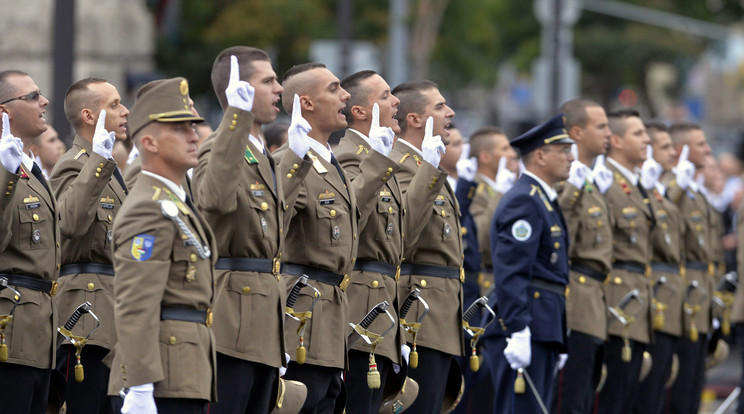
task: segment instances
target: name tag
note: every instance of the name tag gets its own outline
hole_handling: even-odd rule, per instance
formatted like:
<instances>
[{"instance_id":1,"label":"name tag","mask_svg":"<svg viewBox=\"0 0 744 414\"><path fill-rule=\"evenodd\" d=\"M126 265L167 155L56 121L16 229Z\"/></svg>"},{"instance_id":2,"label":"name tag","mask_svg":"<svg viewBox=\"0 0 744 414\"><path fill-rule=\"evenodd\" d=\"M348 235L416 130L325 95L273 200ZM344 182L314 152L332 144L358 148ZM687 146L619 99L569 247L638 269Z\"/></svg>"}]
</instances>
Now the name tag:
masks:
<instances>
[{"instance_id":1,"label":"name tag","mask_svg":"<svg viewBox=\"0 0 744 414\"><path fill-rule=\"evenodd\" d=\"M258 197L263 197L264 195L264 191L262 190L253 190L252 192L253 196Z\"/></svg>"},{"instance_id":2,"label":"name tag","mask_svg":"<svg viewBox=\"0 0 744 414\"><path fill-rule=\"evenodd\" d=\"M29 203L25 204L25 208L28 210L31 209L35 209L40 207L40 202L32 202L34 203Z\"/></svg>"},{"instance_id":3,"label":"name tag","mask_svg":"<svg viewBox=\"0 0 744 414\"><path fill-rule=\"evenodd\" d=\"M333 204L335 203L335 199L323 199L321 200L320 201L320 205L326 205Z\"/></svg>"},{"instance_id":4,"label":"name tag","mask_svg":"<svg viewBox=\"0 0 744 414\"><path fill-rule=\"evenodd\" d=\"M101 203L101 207L105 209L114 209L114 206L116 205L109 203Z\"/></svg>"}]
</instances>

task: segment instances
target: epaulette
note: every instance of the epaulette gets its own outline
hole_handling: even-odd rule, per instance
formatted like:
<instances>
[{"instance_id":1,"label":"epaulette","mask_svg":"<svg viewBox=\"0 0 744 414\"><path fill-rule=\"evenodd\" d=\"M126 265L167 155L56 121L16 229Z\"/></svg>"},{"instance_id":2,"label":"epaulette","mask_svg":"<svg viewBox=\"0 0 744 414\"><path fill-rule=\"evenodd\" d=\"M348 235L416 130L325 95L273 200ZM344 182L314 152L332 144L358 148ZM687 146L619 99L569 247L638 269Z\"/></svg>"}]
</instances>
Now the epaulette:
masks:
<instances>
[{"instance_id":1,"label":"epaulette","mask_svg":"<svg viewBox=\"0 0 744 414\"><path fill-rule=\"evenodd\" d=\"M78 160L82 155L87 153L87 150L85 149L81 149L76 155L74 158L74 160Z\"/></svg>"},{"instance_id":2,"label":"epaulette","mask_svg":"<svg viewBox=\"0 0 744 414\"><path fill-rule=\"evenodd\" d=\"M410 153L406 153L400 160L399 163L403 163L409 156L410 158Z\"/></svg>"}]
</instances>

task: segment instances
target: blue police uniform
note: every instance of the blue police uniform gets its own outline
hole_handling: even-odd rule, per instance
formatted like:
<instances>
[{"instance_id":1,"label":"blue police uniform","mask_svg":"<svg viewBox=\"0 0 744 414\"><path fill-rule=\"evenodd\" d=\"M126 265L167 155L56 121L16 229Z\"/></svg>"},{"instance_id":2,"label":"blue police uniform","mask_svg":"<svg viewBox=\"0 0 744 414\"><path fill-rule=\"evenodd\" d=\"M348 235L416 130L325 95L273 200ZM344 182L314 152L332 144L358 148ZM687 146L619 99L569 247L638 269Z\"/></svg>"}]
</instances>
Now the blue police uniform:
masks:
<instances>
[{"instance_id":1,"label":"blue police uniform","mask_svg":"<svg viewBox=\"0 0 744 414\"><path fill-rule=\"evenodd\" d=\"M505 194L498 206L491 228L491 250L494 266L495 289L488 302L497 305L499 321L489 327L484 342L486 350L485 358L491 373L495 390L495 413L533 413L541 411L530 386L521 394L516 394L513 389L517 371L512 370L504 355L508 337L528 327L531 332L531 363L526 369L543 402L549 402L554 368L560 352L565 352L566 325L565 316L565 290L569 276L567 227L553 191L528 171L521 176L512 189ZM565 133L562 118L557 116L515 139L511 144L525 154L543 145L572 142Z\"/></svg>"}]
</instances>

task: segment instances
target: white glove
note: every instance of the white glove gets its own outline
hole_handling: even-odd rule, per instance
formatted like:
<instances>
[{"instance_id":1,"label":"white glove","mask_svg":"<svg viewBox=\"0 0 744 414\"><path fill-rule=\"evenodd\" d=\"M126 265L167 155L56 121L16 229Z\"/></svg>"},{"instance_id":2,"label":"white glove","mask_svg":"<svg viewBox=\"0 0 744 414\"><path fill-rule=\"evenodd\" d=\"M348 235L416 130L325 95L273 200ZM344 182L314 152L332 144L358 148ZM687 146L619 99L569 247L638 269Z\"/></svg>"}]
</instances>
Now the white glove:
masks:
<instances>
[{"instance_id":1,"label":"white glove","mask_svg":"<svg viewBox=\"0 0 744 414\"><path fill-rule=\"evenodd\" d=\"M642 165L641 169L640 184L647 190L651 190L659 179L663 171L662 167L653 157L653 149L651 145L647 145L647 158Z\"/></svg>"},{"instance_id":2,"label":"white glove","mask_svg":"<svg viewBox=\"0 0 744 414\"><path fill-rule=\"evenodd\" d=\"M401 354L407 365L409 362L409 358L411 350L411 349L407 344L403 344L402 346L401 344Z\"/></svg>"},{"instance_id":3,"label":"white glove","mask_svg":"<svg viewBox=\"0 0 744 414\"><path fill-rule=\"evenodd\" d=\"M280 377L284 377L287 371L287 368L283 366L280 366L279 369ZM288 364L291 359L290 355L289 354L285 352L285 363Z\"/></svg>"},{"instance_id":4,"label":"white glove","mask_svg":"<svg viewBox=\"0 0 744 414\"><path fill-rule=\"evenodd\" d=\"M476 156L471 158L464 158L457 161L456 166L458 177L472 182L474 178L477 171L478 162Z\"/></svg>"},{"instance_id":5,"label":"white glove","mask_svg":"<svg viewBox=\"0 0 744 414\"><path fill-rule=\"evenodd\" d=\"M311 139L307 134L313 129L310 125L302 116L299 95L295 94L294 99L290 126L288 129L288 146L296 155L303 159L310 147L309 139Z\"/></svg>"},{"instance_id":6,"label":"white glove","mask_svg":"<svg viewBox=\"0 0 744 414\"><path fill-rule=\"evenodd\" d=\"M575 161L579 159L578 149L577 144L573 143L572 145L571 143L570 151Z\"/></svg>"},{"instance_id":7,"label":"white glove","mask_svg":"<svg viewBox=\"0 0 744 414\"><path fill-rule=\"evenodd\" d=\"M10 131L10 121L7 113L2 113L2 131L0 135L0 161L7 171L15 175L22 162L23 144L22 140L13 136Z\"/></svg>"},{"instance_id":8,"label":"white glove","mask_svg":"<svg viewBox=\"0 0 744 414\"><path fill-rule=\"evenodd\" d=\"M565 366L567 360L569 356L567 353L561 353L560 355L559 353L559 358L557 364L558 371L562 370Z\"/></svg>"},{"instance_id":9,"label":"white glove","mask_svg":"<svg viewBox=\"0 0 744 414\"><path fill-rule=\"evenodd\" d=\"M123 405L121 409L121 414L157 414L157 410L154 399L153 394L154 387L152 383L139 385L130 387L128 392L124 398Z\"/></svg>"},{"instance_id":10,"label":"white glove","mask_svg":"<svg viewBox=\"0 0 744 414\"><path fill-rule=\"evenodd\" d=\"M116 137L115 132L110 132L106 131L105 127L106 111L101 109L97 122L92 141L92 148L94 152L102 156L103 158L108 159L112 157L112 151Z\"/></svg>"},{"instance_id":11,"label":"white glove","mask_svg":"<svg viewBox=\"0 0 744 414\"><path fill-rule=\"evenodd\" d=\"M529 327L525 327L523 330L514 333L508 341L506 348L504 350L504 354L512 369L516 370L520 368L525 368L530 365L531 359L531 342L530 344L531 335Z\"/></svg>"},{"instance_id":12,"label":"white glove","mask_svg":"<svg viewBox=\"0 0 744 414\"><path fill-rule=\"evenodd\" d=\"M240 80L239 64L236 56L232 55L231 58L229 81L225 91L227 101L228 105L242 110L250 112L253 106L255 89L251 86L249 82Z\"/></svg>"},{"instance_id":13,"label":"white glove","mask_svg":"<svg viewBox=\"0 0 744 414\"><path fill-rule=\"evenodd\" d=\"M672 170L675 175L676 181L680 189L685 190L693 180L695 173L695 166L688 160L689 150L689 146L685 144L681 151L678 163Z\"/></svg>"},{"instance_id":14,"label":"white glove","mask_svg":"<svg viewBox=\"0 0 744 414\"><path fill-rule=\"evenodd\" d=\"M392 149L395 134L391 127L381 127L379 121L379 105L374 102L372 113L372 120L369 134L370 146L375 150L386 156L388 156Z\"/></svg>"},{"instance_id":15,"label":"white glove","mask_svg":"<svg viewBox=\"0 0 744 414\"><path fill-rule=\"evenodd\" d=\"M422 145L422 152L424 160L432 164L435 168L438 167L442 156L445 152L445 146L439 135L433 136L433 117L430 116L427 120L425 126L425 133Z\"/></svg>"},{"instance_id":16,"label":"white glove","mask_svg":"<svg viewBox=\"0 0 744 414\"><path fill-rule=\"evenodd\" d=\"M587 177L590 176L591 172L584 164L577 160L574 160L571 165L567 182L575 187L579 189L583 188Z\"/></svg>"},{"instance_id":17,"label":"white glove","mask_svg":"<svg viewBox=\"0 0 744 414\"><path fill-rule=\"evenodd\" d=\"M496 186L495 190L503 194L505 194L513 186L516 179L516 174L509 170L507 167L508 159L504 156L500 157L498 170L495 178Z\"/></svg>"},{"instance_id":18,"label":"white glove","mask_svg":"<svg viewBox=\"0 0 744 414\"><path fill-rule=\"evenodd\" d=\"M605 165L605 155L599 155L596 159L594 168L592 171L592 179L601 193L604 194L608 191L612 184L614 180L614 176L612 172Z\"/></svg>"}]
</instances>

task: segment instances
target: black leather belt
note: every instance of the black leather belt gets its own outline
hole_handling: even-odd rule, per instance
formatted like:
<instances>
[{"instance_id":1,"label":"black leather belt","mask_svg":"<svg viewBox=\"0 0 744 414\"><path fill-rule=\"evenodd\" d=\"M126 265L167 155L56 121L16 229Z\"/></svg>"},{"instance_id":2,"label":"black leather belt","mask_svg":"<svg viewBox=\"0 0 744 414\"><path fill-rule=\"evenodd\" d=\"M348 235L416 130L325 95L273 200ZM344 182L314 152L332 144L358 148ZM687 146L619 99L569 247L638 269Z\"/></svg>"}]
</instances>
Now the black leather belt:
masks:
<instances>
[{"instance_id":1,"label":"black leather belt","mask_svg":"<svg viewBox=\"0 0 744 414\"><path fill-rule=\"evenodd\" d=\"M607 276L607 274L599 271L587 265L576 263L572 263L570 267L571 270L582 274L596 280L603 283Z\"/></svg>"},{"instance_id":2,"label":"black leather belt","mask_svg":"<svg viewBox=\"0 0 744 414\"><path fill-rule=\"evenodd\" d=\"M385 275L397 280L398 272L398 267L387 263L377 261L365 260L357 260L354 266L353 270L358 271L366 271L378 273Z\"/></svg>"},{"instance_id":3,"label":"black leather belt","mask_svg":"<svg viewBox=\"0 0 744 414\"><path fill-rule=\"evenodd\" d=\"M253 258L239 257L219 257L216 263L215 268L219 270L228 270L246 272L271 273L277 274L281 272L282 267L278 259Z\"/></svg>"},{"instance_id":4,"label":"black leather belt","mask_svg":"<svg viewBox=\"0 0 744 414\"><path fill-rule=\"evenodd\" d=\"M651 265L652 270L658 272L663 272L668 273L679 274L679 266L670 263L658 262L652 262Z\"/></svg>"},{"instance_id":5,"label":"black leather belt","mask_svg":"<svg viewBox=\"0 0 744 414\"><path fill-rule=\"evenodd\" d=\"M403 264L401 267L401 275L415 275L436 277L456 279L464 281L464 273L461 268L456 268L445 266L422 264L416 264L413 263L409 264Z\"/></svg>"},{"instance_id":6,"label":"black leather belt","mask_svg":"<svg viewBox=\"0 0 744 414\"><path fill-rule=\"evenodd\" d=\"M691 269L698 270L707 271L708 269L708 264L703 262L691 261L687 261L685 264L686 267Z\"/></svg>"},{"instance_id":7,"label":"black leather belt","mask_svg":"<svg viewBox=\"0 0 744 414\"><path fill-rule=\"evenodd\" d=\"M529 284L534 288L543 290L555 293L561 296L565 297L566 286L562 284L553 282L549 282L541 279L532 279Z\"/></svg>"},{"instance_id":8,"label":"black leather belt","mask_svg":"<svg viewBox=\"0 0 744 414\"><path fill-rule=\"evenodd\" d=\"M57 290L57 281L54 282L38 278L14 274L0 273L0 277L5 277L8 281L8 285L18 287L22 287L38 291L54 296Z\"/></svg>"},{"instance_id":9,"label":"black leather belt","mask_svg":"<svg viewBox=\"0 0 744 414\"><path fill-rule=\"evenodd\" d=\"M300 278L303 274L306 275L311 279L327 284L341 287L341 289L345 289L348 282L344 283L347 279L345 275L313 267L295 264L285 263L283 267L283 272Z\"/></svg>"},{"instance_id":10,"label":"black leather belt","mask_svg":"<svg viewBox=\"0 0 744 414\"><path fill-rule=\"evenodd\" d=\"M620 269L632 272L641 274L645 274L646 266L641 263L630 261L617 261L612 264L612 268Z\"/></svg>"},{"instance_id":11,"label":"black leather belt","mask_svg":"<svg viewBox=\"0 0 744 414\"><path fill-rule=\"evenodd\" d=\"M61 266L60 276L64 276L76 274L99 274L109 276L114 276L114 270L113 265L96 263L75 263Z\"/></svg>"},{"instance_id":12,"label":"black leather belt","mask_svg":"<svg viewBox=\"0 0 744 414\"><path fill-rule=\"evenodd\" d=\"M199 323L203 324L210 327L212 323L212 313L211 309L203 310L174 307L162 307L160 317L161 320L175 320Z\"/></svg>"}]
</instances>

